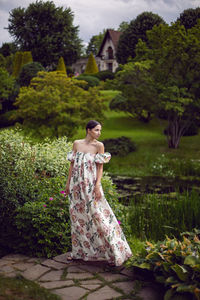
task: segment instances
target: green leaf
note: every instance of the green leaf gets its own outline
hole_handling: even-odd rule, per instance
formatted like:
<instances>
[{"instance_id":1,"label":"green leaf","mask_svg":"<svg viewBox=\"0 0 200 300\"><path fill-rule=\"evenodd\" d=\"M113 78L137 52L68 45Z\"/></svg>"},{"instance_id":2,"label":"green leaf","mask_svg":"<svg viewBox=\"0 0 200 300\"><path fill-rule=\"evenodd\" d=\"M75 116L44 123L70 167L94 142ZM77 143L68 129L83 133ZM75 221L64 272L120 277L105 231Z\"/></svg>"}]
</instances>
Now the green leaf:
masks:
<instances>
[{"instance_id":1,"label":"green leaf","mask_svg":"<svg viewBox=\"0 0 200 300\"><path fill-rule=\"evenodd\" d=\"M174 293L173 289L169 289L169 291L168 289L164 296L164 300L171 300L172 297Z\"/></svg>"},{"instance_id":2,"label":"green leaf","mask_svg":"<svg viewBox=\"0 0 200 300\"><path fill-rule=\"evenodd\" d=\"M145 263L145 262L139 265L139 267L143 269L147 269L150 270L151 269L151 265L149 263Z\"/></svg>"},{"instance_id":3,"label":"green leaf","mask_svg":"<svg viewBox=\"0 0 200 300\"><path fill-rule=\"evenodd\" d=\"M186 257L184 261L184 264L187 265L194 266L200 263L200 259L199 259L196 257L192 255L190 255Z\"/></svg>"},{"instance_id":4,"label":"green leaf","mask_svg":"<svg viewBox=\"0 0 200 300\"><path fill-rule=\"evenodd\" d=\"M180 280L185 281L188 279L188 273L187 269L180 265L177 264L171 267L177 275Z\"/></svg>"}]
</instances>

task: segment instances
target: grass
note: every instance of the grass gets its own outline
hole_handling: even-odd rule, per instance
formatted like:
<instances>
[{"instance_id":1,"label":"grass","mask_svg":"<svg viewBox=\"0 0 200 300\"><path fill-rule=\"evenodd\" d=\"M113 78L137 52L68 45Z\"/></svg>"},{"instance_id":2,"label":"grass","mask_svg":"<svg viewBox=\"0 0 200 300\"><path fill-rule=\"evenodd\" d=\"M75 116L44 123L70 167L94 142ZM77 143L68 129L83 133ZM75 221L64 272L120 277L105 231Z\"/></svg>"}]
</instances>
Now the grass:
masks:
<instances>
[{"instance_id":1,"label":"grass","mask_svg":"<svg viewBox=\"0 0 200 300\"><path fill-rule=\"evenodd\" d=\"M23 278L24 277L9 278L5 278L7 277L0 276L0 300L58 300L62 299L58 296L51 293L47 290L41 287L36 283Z\"/></svg>"},{"instance_id":2,"label":"grass","mask_svg":"<svg viewBox=\"0 0 200 300\"><path fill-rule=\"evenodd\" d=\"M112 174L120 175L139 176L152 175L151 165L160 155L165 154L169 159L176 158L181 160L194 159L198 159L200 156L200 149L198 145L200 144L200 135L188 137L182 137L180 144L178 149L169 149L167 143L166 136L162 133L167 124L165 120L152 119L149 123L144 123L132 118L123 112L110 111L109 108L105 113L105 119L103 123L103 128L100 141L109 138L116 138L122 136L128 137L136 143L137 151L129 154L124 157L119 157L113 156L109 164L105 166L105 170ZM105 96L107 105L114 95L116 95L117 91L102 91L101 93ZM82 139L85 135L85 129L79 129L74 139Z\"/></svg>"}]
</instances>

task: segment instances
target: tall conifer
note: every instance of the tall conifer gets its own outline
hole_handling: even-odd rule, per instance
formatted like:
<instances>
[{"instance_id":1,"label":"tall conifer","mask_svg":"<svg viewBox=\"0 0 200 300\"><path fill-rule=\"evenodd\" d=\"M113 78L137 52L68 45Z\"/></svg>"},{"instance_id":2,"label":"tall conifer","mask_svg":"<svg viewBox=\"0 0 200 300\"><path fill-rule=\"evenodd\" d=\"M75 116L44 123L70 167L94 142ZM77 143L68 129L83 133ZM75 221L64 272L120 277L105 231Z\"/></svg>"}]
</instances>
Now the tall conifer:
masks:
<instances>
[{"instance_id":1,"label":"tall conifer","mask_svg":"<svg viewBox=\"0 0 200 300\"><path fill-rule=\"evenodd\" d=\"M86 67L85 71L83 72L86 74L94 74L99 72L98 67L96 63L96 61L93 55L93 53L90 53Z\"/></svg>"}]
</instances>

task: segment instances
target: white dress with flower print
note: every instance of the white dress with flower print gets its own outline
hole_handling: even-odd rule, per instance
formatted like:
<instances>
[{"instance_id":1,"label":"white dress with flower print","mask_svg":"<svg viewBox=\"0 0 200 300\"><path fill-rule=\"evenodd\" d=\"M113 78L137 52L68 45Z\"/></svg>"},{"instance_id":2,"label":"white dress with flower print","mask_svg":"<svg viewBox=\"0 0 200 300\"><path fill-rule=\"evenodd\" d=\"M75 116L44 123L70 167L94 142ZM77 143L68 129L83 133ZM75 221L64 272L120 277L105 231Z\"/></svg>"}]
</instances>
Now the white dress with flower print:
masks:
<instances>
[{"instance_id":1,"label":"white dress with flower print","mask_svg":"<svg viewBox=\"0 0 200 300\"><path fill-rule=\"evenodd\" d=\"M122 265L125 260L132 256L132 253L120 226L110 206L105 198L102 187L100 185L101 197L99 200L95 199L94 189L96 180L96 164L109 162L111 157L110 153L99 154L95 154L72 151L68 153L68 160L74 162L70 184L70 190L69 194L70 206L71 230L72 246L72 256L74 259L93 260L105 260L118 266Z\"/></svg>"}]
</instances>

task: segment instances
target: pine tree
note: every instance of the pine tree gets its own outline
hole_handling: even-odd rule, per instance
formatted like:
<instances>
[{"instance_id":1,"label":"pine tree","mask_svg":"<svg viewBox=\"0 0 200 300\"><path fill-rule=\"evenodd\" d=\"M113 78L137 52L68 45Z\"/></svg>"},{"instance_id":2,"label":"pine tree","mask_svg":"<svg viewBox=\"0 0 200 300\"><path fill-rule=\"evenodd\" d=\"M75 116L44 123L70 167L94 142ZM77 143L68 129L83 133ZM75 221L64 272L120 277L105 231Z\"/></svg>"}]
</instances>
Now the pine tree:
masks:
<instances>
[{"instance_id":1,"label":"pine tree","mask_svg":"<svg viewBox=\"0 0 200 300\"><path fill-rule=\"evenodd\" d=\"M58 71L67 75L65 63L63 57L60 57L58 63L57 67L57 71Z\"/></svg>"},{"instance_id":2,"label":"pine tree","mask_svg":"<svg viewBox=\"0 0 200 300\"><path fill-rule=\"evenodd\" d=\"M86 74L92 74L97 73L99 72L98 67L96 63L96 61L93 55L93 53L90 53L86 67L85 71L83 72Z\"/></svg>"}]
</instances>

